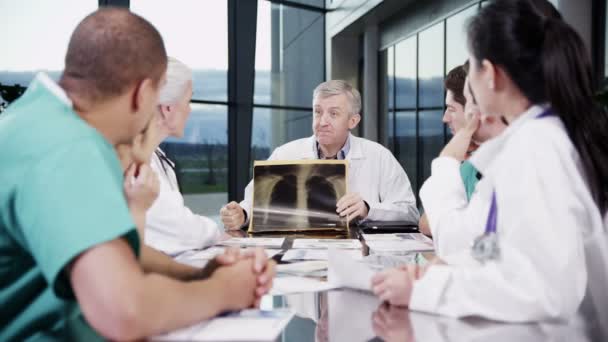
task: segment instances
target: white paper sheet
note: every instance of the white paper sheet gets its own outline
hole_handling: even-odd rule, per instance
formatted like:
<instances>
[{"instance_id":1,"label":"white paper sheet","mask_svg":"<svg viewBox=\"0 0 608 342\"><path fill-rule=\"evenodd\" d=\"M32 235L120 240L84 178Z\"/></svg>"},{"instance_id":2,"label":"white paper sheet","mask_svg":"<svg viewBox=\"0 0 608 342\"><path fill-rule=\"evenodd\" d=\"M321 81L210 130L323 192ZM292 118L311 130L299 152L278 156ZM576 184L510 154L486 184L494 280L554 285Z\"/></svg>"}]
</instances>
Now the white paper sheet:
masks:
<instances>
[{"instance_id":1,"label":"white paper sheet","mask_svg":"<svg viewBox=\"0 0 608 342\"><path fill-rule=\"evenodd\" d=\"M377 271L373 266L360 260L355 259L342 251L333 249L329 251L329 255L328 282L339 287L345 287L367 291L371 291L371 280L373 276Z\"/></svg>"},{"instance_id":2,"label":"white paper sheet","mask_svg":"<svg viewBox=\"0 0 608 342\"><path fill-rule=\"evenodd\" d=\"M366 242L377 241L399 241L410 240L428 243L432 245L432 240L423 234L419 233L394 233L390 234L363 234L363 237Z\"/></svg>"},{"instance_id":3,"label":"white paper sheet","mask_svg":"<svg viewBox=\"0 0 608 342\"><path fill-rule=\"evenodd\" d=\"M286 238L236 238L234 237L227 240L221 241L217 243L217 245L224 246L230 246L253 247L262 247L277 248L281 248L285 239Z\"/></svg>"},{"instance_id":4,"label":"white paper sheet","mask_svg":"<svg viewBox=\"0 0 608 342\"><path fill-rule=\"evenodd\" d=\"M281 259L283 261L306 260L328 260L328 250L316 249L291 249L284 253ZM344 252L349 254L354 258L362 258L362 252L359 250L344 250Z\"/></svg>"},{"instance_id":5,"label":"white paper sheet","mask_svg":"<svg viewBox=\"0 0 608 342\"><path fill-rule=\"evenodd\" d=\"M371 254L363 258L363 261L368 264L372 265L372 268L380 270L382 269L398 267L403 265L410 264L420 264L421 262L418 253L409 253L401 255L383 254Z\"/></svg>"},{"instance_id":6,"label":"white paper sheet","mask_svg":"<svg viewBox=\"0 0 608 342\"><path fill-rule=\"evenodd\" d=\"M152 340L175 341L274 341L294 316L293 310L289 309L275 309L271 311L267 311L251 309L234 313L221 317L217 317L201 323L163 335L157 336Z\"/></svg>"},{"instance_id":7,"label":"white paper sheet","mask_svg":"<svg viewBox=\"0 0 608 342\"><path fill-rule=\"evenodd\" d=\"M277 273L280 273L296 275L309 275L314 272L327 270L328 266L328 262L319 260L320 261L306 261L284 264L280 264L276 266Z\"/></svg>"},{"instance_id":8,"label":"white paper sheet","mask_svg":"<svg viewBox=\"0 0 608 342\"><path fill-rule=\"evenodd\" d=\"M433 251L434 249L433 245L428 243L415 240L379 240L377 241L370 241L366 242L370 250L370 254L373 253L379 253L402 254L416 252L420 252Z\"/></svg>"},{"instance_id":9,"label":"white paper sheet","mask_svg":"<svg viewBox=\"0 0 608 342\"><path fill-rule=\"evenodd\" d=\"M183 253L179 255L175 258L176 261L182 263L195 267L204 267L207 263L210 260L221 254L225 251L226 247L218 246L214 246L202 250L198 250L188 251ZM265 249L265 252L268 258L271 258L282 251L281 249ZM248 248L241 248L241 252L245 251Z\"/></svg>"},{"instance_id":10,"label":"white paper sheet","mask_svg":"<svg viewBox=\"0 0 608 342\"><path fill-rule=\"evenodd\" d=\"M361 249L362 245L360 241L355 239L295 239L291 248L296 249L327 249L331 248L342 249Z\"/></svg>"},{"instance_id":11,"label":"white paper sheet","mask_svg":"<svg viewBox=\"0 0 608 342\"><path fill-rule=\"evenodd\" d=\"M323 281L311 278L291 276L287 276L283 277L276 277L273 281L273 286L269 293L272 295L284 295L296 293L313 292L318 292L325 291L336 288L336 285Z\"/></svg>"},{"instance_id":12,"label":"white paper sheet","mask_svg":"<svg viewBox=\"0 0 608 342\"><path fill-rule=\"evenodd\" d=\"M182 253L175 257L176 262L177 261L189 259L202 259L211 260L216 256L223 253L226 247L211 246L213 247L206 248L201 250L192 250Z\"/></svg>"}]
</instances>

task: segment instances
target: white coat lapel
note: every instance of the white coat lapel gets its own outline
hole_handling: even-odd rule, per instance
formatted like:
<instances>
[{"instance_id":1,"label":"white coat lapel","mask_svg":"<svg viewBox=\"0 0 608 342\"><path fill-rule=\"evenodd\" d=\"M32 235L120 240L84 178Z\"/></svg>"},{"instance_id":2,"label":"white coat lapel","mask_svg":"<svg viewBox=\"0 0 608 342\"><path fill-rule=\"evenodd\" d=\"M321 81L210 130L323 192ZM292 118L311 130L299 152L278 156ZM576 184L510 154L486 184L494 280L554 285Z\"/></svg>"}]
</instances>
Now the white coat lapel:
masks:
<instances>
[{"instance_id":1,"label":"white coat lapel","mask_svg":"<svg viewBox=\"0 0 608 342\"><path fill-rule=\"evenodd\" d=\"M360 172L361 167L365 161L365 157L363 153L362 144L362 139L354 136L352 134L349 136L350 142L350 149L346 158L348 160L349 166L348 178L349 188L350 189L353 182L352 180L361 177L357 174Z\"/></svg>"},{"instance_id":2,"label":"white coat lapel","mask_svg":"<svg viewBox=\"0 0 608 342\"><path fill-rule=\"evenodd\" d=\"M317 153L316 150L317 147L316 138L313 134L311 137L309 137L302 155L302 159L307 160L311 160L318 159Z\"/></svg>"}]
</instances>

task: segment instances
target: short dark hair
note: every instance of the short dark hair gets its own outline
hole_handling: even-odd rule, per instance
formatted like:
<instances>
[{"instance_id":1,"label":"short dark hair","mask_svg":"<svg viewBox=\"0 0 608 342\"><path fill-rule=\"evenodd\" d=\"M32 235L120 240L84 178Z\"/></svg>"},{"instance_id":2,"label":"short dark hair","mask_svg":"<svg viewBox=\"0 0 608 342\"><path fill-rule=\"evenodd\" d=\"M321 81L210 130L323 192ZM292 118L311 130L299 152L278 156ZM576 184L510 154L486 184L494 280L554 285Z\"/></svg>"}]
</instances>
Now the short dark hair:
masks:
<instances>
[{"instance_id":1,"label":"short dark hair","mask_svg":"<svg viewBox=\"0 0 608 342\"><path fill-rule=\"evenodd\" d=\"M98 10L89 15L81 21L72 34L65 59L65 68L61 78L60 83L66 91L93 102L107 99L124 93L128 87L147 78L152 79L157 85L166 70L167 62L167 55L161 35L150 23L141 17L125 9L107 7Z\"/></svg>"},{"instance_id":2,"label":"short dark hair","mask_svg":"<svg viewBox=\"0 0 608 342\"><path fill-rule=\"evenodd\" d=\"M463 93L465 80L467 75L463 67L464 66L459 65L448 72L448 73L444 81L445 88L453 93L455 101L459 103L464 106L466 102L466 100Z\"/></svg>"}]
</instances>

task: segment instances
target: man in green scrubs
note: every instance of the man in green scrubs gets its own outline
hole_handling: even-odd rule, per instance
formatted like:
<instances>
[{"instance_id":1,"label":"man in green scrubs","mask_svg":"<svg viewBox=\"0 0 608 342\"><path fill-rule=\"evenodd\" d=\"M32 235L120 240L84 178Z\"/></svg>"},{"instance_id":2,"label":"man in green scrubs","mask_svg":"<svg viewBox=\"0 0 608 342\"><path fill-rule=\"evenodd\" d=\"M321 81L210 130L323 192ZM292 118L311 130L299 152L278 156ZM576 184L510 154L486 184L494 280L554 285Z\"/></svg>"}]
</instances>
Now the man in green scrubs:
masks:
<instances>
[{"instance_id":1,"label":"man in green scrubs","mask_svg":"<svg viewBox=\"0 0 608 342\"><path fill-rule=\"evenodd\" d=\"M446 90L446 111L444 115L443 122L447 124L453 134L463 130L468 132L466 140L455 144L465 158L460 167L460 173L467 199L470 200L475 190L477 184L482 176L474 166L468 161L468 157L483 143L501 134L506 127L504 121L497 117L486 116L482 116L483 118L475 128L467 127L470 123L473 113L480 113L475 99L469 87L467 75L469 66L467 61L464 65L456 67L449 72L444 83ZM420 231L426 235L430 236L432 235L426 215L422 215L419 224Z\"/></svg>"},{"instance_id":2,"label":"man in green scrubs","mask_svg":"<svg viewBox=\"0 0 608 342\"><path fill-rule=\"evenodd\" d=\"M135 339L153 335L200 321L225 311L249 307L259 298L252 258L240 260L215 270L207 280L182 282L157 274L143 272L138 259L140 247L136 226L156 196L150 186L153 173L145 164L140 167L138 176L123 181L122 169L113 147L118 144L129 143L143 130L156 112L159 88L164 81L167 59L161 36L148 22L126 10L102 9L86 17L77 27L70 40L64 72L58 85L44 74L39 74L19 100L13 103L0 118L0 320L0 341L57 338L89 339L93 336L114 339ZM69 336L90 326L87 335Z\"/></svg>"}]
</instances>

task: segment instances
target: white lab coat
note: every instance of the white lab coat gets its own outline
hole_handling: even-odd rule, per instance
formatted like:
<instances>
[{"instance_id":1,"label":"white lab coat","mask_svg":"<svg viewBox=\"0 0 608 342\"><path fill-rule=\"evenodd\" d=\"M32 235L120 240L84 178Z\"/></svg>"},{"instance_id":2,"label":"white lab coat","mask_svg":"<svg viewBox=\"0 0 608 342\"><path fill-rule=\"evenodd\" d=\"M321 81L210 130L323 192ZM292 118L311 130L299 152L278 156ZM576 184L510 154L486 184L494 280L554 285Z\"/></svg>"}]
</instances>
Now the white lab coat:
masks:
<instances>
[{"instance_id":1,"label":"white lab coat","mask_svg":"<svg viewBox=\"0 0 608 342\"><path fill-rule=\"evenodd\" d=\"M345 159L349 161L348 178L348 193L358 193L368 203L370 209L366 220L405 220L417 224L419 217L415 199L408 176L389 150L378 143L350 135L350 148ZM275 149L268 160L304 160L317 159L315 151L316 147L316 137L312 136L290 142ZM247 217L251 218L251 203L253 187L253 179L245 189L245 199L239 204L247 213Z\"/></svg>"},{"instance_id":2,"label":"white lab coat","mask_svg":"<svg viewBox=\"0 0 608 342\"><path fill-rule=\"evenodd\" d=\"M151 167L158 176L160 181L160 194L146 214L145 242L146 244L167 254L172 255L188 250L210 246L217 242L220 236L220 231L217 224L212 220L204 216L194 214L189 208L184 205L184 199L178 188L176 176L172 168L166 164L164 169L158 156L154 153L151 160ZM159 149L160 153L164 153Z\"/></svg>"},{"instance_id":3,"label":"white lab coat","mask_svg":"<svg viewBox=\"0 0 608 342\"><path fill-rule=\"evenodd\" d=\"M403 328L410 327L413 336L412 341L451 342L455 341L462 342L543 342L547 341L556 342L591 342L595 340L590 337L587 331L588 328L583 316L577 315L565 322L541 322L533 324L511 324L480 319L457 319L445 317L440 317L411 311L407 313L410 319L402 324ZM399 325L392 324L397 327L398 330Z\"/></svg>"},{"instance_id":4,"label":"white lab coat","mask_svg":"<svg viewBox=\"0 0 608 342\"><path fill-rule=\"evenodd\" d=\"M605 223L589 192L578 154L558 117L536 118L544 108L533 106L509 126L502 135L482 145L471 158L471 163L484 175L468 204L460 177L458 161L445 157L436 158L432 164L432 174L422 187L420 194L437 247L437 253L450 265L432 266L423 278L415 282L410 305L410 309L459 317L474 315L502 321L520 322L569 317L578 309L586 292L588 270L585 257L586 247L593 245L600 264L594 271L606 272L606 246ZM500 259L480 264L471 257L470 248L475 237L483 234L493 190L497 199L497 228L500 250ZM595 284L599 288L607 284Z\"/></svg>"}]
</instances>

